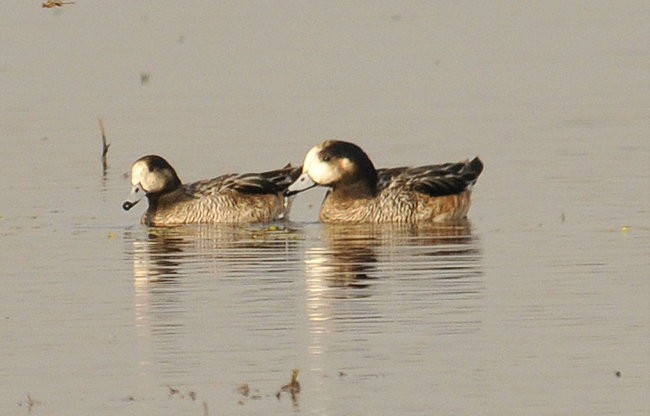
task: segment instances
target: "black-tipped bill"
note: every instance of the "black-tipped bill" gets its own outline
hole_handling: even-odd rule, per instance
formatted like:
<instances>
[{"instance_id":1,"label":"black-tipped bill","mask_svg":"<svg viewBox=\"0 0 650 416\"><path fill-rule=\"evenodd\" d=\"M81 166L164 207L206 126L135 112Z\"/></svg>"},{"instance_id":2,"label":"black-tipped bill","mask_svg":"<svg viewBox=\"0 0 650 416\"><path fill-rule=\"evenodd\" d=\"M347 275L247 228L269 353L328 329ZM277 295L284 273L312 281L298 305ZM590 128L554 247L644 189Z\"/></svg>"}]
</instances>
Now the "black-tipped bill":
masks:
<instances>
[{"instance_id":1,"label":"black-tipped bill","mask_svg":"<svg viewBox=\"0 0 650 416\"><path fill-rule=\"evenodd\" d=\"M139 202L145 195L145 192L139 184L132 188L128 199L122 203L122 207L125 211L129 210Z\"/></svg>"},{"instance_id":2,"label":"black-tipped bill","mask_svg":"<svg viewBox=\"0 0 650 416\"><path fill-rule=\"evenodd\" d=\"M125 201L124 203L123 201L122 208L126 211L128 211L129 210L139 202L139 201L132 202L130 201Z\"/></svg>"}]
</instances>

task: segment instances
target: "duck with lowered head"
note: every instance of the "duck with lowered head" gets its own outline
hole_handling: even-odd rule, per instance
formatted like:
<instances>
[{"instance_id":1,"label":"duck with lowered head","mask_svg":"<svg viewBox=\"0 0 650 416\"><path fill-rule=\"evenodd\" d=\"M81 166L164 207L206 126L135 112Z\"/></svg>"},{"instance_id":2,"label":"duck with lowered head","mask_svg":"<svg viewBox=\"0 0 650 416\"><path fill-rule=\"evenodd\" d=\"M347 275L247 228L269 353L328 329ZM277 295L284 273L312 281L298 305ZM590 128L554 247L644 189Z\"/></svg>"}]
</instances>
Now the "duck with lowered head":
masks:
<instances>
[{"instance_id":1,"label":"duck with lowered head","mask_svg":"<svg viewBox=\"0 0 650 416\"><path fill-rule=\"evenodd\" d=\"M131 171L131 181L132 187L130 198L122 204L123 210L129 210L146 195L149 205L141 220L143 224L154 226L168 226L195 223L241 223L268 222L286 218L289 212L290 204L283 194L287 187L300 176L301 168L288 165L284 168L260 173L226 174L215 178L187 184L182 184L174 168L162 157L155 155L148 155L138 159L133 165Z\"/></svg>"}]
</instances>

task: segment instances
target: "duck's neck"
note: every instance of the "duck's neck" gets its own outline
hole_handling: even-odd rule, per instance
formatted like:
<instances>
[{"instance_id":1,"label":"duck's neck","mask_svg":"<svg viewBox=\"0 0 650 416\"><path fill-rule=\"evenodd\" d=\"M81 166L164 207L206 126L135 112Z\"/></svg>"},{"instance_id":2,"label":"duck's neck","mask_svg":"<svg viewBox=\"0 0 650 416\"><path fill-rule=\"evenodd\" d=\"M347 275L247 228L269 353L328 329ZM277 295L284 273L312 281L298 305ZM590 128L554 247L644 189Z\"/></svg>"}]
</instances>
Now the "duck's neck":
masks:
<instances>
[{"instance_id":1,"label":"duck's neck","mask_svg":"<svg viewBox=\"0 0 650 416\"><path fill-rule=\"evenodd\" d=\"M148 202L148 211L153 212L157 210L161 194L148 194L146 195Z\"/></svg>"},{"instance_id":2,"label":"duck's neck","mask_svg":"<svg viewBox=\"0 0 650 416\"><path fill-rule=\"evenodd\" d=\"M158 213L165 210L174 204L184 200L182 189L179 185L175 190L151 194L151 193L146 195L148 202L148 208L145 214L145 218L153 218Z\"/></svg>"},{"instance_id":3,"label":"duck's neck","mask_svg":"<svg viewBox=\"0 0 650 416\"><path fill-rule=\"evenodd\" d=\"M376 180L369 179L360 180L350 184L339 184L331 189L331 196L336 199L346 200L371 198L377 195L377 185Z\"/></svg>"}]
</instances>

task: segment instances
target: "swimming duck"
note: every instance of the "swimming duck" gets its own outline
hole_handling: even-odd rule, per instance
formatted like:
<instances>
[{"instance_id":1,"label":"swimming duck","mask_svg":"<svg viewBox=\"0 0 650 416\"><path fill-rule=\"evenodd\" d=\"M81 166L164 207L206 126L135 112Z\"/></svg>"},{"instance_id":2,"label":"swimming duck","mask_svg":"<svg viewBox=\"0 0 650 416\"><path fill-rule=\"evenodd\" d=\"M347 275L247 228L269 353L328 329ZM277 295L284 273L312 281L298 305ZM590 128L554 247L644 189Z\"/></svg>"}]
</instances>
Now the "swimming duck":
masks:
<instances>
[{"instance_id":1,"label":"swimming duck","mask_svg":"<svg viewBox=\"0 0 650 416\"><path fill-rule=\"evenodd\" d=\"M141 221L145 225L164 226L194 223L241 223L266 222L286 218L290 205L283 195L283 191L300 175L301 168L288 165L281 169L259 173L233 174L226 174L216 178L187 184L182 184L174 168L162 157L155 155L140 157L132 166L131 175L132 190L129 199L122 204L123 210L129 210L146 195L149 206Z\"/></svg>"},{"instance_id":2,"label":"swimming duck","mask_svg":"<svg viewBox=\"0 0 650 416\"><path fill-rule=\"evenodd\" d=\"M355 144L336 140L329 140L312 148L305 157L302 174L286 191L284 195L293 195L318 185L330 188L325 197L320 210L320 220L327 223L404 223L457 221L466 218L470 204L471 189L483 169L483 162L477 157L470 161L418 167L403 167L383 169L376 169L367 154Z\"/></svg>"}]
</instances>

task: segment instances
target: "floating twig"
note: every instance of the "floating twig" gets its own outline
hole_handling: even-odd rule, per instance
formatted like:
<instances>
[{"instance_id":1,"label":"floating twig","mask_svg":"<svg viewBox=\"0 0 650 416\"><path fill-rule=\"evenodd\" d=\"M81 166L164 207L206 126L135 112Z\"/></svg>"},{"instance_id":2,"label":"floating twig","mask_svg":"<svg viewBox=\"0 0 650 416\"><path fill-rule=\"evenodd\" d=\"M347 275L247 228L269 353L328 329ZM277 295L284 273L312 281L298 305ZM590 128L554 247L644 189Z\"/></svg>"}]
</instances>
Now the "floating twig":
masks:
<instances>
[{"instance_id":1,"label":"floating twig","mask_svg":"<svg viewBox=\"0 0 650 416\"><path fill-rule=\"evenodd\" d=\"M61 7L65 5L68 5L75 4L75 2L69 2L54 0L49 0L43 3L42 4L42 8L48 8Z\"/></svg>"},{"instance_id":2,"label":"floating twig","mask_svg":"<svg viewBox=\"0 0 650 416\"><path fill-rule=\"evenodd\" d=\"M297 379L299 373L299 369L292 369L292 376L291 381L287 384L281 387L280 391L277 392L276 396L279 400L282 392L289 392L294 402L296 398L296 394L300 392L301 388L300 384Z\"/></svg>"},{"instance_id":3,"label":"floating twig","mask_svg":"<svg viewBox=\"0 0 650 416\"><path fill-rule=\"evenodd\" d=\"M106 173L107 167L107 156L108 150L110 146L107 142L104 125L103 120L102 118L98 118L98 122L101 134L102 140L102 163L104 174Z\"/></svg>"},{"instance_id":4,"label":"floating twig","mask_svg":"<svg viewBox=\"0 0 650 416\"><path fill-rule=\"evenodd\" d=\"M299 369L293 369L292 372L292 377L290 383L289 383L281 388L282 391L286 391L292 393L299 393L300 391L300 384L297 380L298 375L299 373Z\"/></svg>"},{"instance_id":5,"label":"floating twig","mask_svg":"<svg viewBox=\"0 0 650 416\"><path fill-rule=\"evenodd\" d=\"M170 385L165 386L168 388L169 392L169 396L173 396L179 394L180 394L180 390L175 388Z\"/></svg>"}]
</instances>

